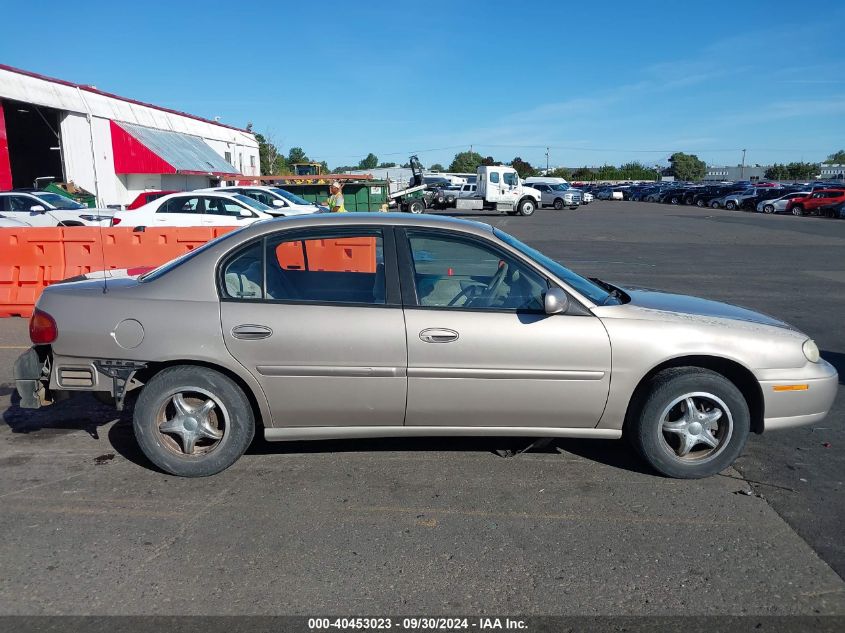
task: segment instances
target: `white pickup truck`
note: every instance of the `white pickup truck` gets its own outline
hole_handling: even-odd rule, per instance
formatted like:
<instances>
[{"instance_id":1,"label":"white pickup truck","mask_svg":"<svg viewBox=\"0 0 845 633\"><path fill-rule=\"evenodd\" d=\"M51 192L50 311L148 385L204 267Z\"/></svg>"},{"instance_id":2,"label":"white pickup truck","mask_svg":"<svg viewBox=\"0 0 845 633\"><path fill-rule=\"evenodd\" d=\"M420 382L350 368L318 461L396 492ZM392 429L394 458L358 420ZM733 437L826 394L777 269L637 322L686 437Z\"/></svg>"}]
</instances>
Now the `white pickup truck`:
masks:
<instances>
[{"instance_id":1,"label":"white pickup truck","mask_svg":"<svg viewBox=\"0 0 845 633\"><path fill-rule=\"evenodd\" d=\"M518 214L525 216L531 216L540 205L541 195L539 191L524 184L514 168L506 166L479 166L477 172L475 194L467 197L460 196L455 203L455 208L459 210L491 210L504 211L512 215Z\"/></svg>"}]
</instances>

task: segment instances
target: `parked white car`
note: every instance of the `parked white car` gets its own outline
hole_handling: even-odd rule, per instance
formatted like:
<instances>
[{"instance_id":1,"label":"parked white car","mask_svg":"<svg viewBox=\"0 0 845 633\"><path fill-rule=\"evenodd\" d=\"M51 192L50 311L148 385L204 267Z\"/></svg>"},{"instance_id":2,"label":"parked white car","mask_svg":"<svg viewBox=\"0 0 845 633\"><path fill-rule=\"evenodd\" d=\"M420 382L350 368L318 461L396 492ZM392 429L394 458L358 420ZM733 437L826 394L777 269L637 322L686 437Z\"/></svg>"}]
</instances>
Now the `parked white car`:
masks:
<instances>
[{"instance_id":1,"label":"parked white car","mask_svg":"<svg viewBox=\"0 0 845 633\"><path fill-rule=\"evenodd\" d=\"M4 216L5 215L0 214L0 228L23 228L31 226L18 220Z\"/></svg>"},{"instance_id":2,"label":"parked white car","mask_svg":"<svg viewBox=\"0 0 845 633\"><path fill-rule=\"evenodd\" d=\"M243 194L215 193L204 191L193 191L170 194L133 210L116 211L114 217L114 225L133 227L141 226L150 227L205 226L243 226L260 220L274 217L270 212L270 207Z\"/></svg>"},{"instance_id":3,"label":"parked white car","mask_svg":"<svg viewBox=\"0 0 845 633\"><path fill-rule=\"evenodd\" d=\"M567 207L574 209L578 207L582 202L582 191L572 188L566 184L534 182L530 186L540 192L541 198L541 205L545 207L551 206L558 210Z\"/></svg>"},{"instance_id":4,"label":"parked white car","mask_svg":"<svg viewBox=\"0 0 845 633\"><path fill-rule=\"evenodd\" d=\"M281 188L265 186L225 186L221 187L196 190L206 192L216 192L232 194L241 194L252 198L270 208L266 212L276 216L294 216L311 214L329 210Z\"/></svg>"},{"instance_id":5,"label":"parked white car","mask_svg":"<svg viewBox=\"0 0 845 633\"><path fill-rule=\"evenodd\" d=\"M591 193L582 191L582 205L584 205L588 204L594 200L594 195Z\"/></svg>"},{"instance_id":6,"label":"parked white car","mask_svg":"<svg viewBox=\"0 0 845 633\"><path fill-rule=\"evenodd\" d=\"M40 227L73 226L107 226L111 220L113 210L91 209L71 199L55 193L38 191L26 192L9 191L0 193L0 213L7 219L16 221L25 226Z\"/></svg>"},{"instance_id":7,"label":"parked white car","mask_svg":"<svg viewBox=\"0 0 845 633\"><path fill-rule=\"evenodd\" d=\"M794 198L813 195L811 191L802 191L800 192L791 192L780 197L772 199L764 200L758 203L756 207L756 212L767 213L780 213L785 211L789 201Z\"/></svg>"}]
</instances>

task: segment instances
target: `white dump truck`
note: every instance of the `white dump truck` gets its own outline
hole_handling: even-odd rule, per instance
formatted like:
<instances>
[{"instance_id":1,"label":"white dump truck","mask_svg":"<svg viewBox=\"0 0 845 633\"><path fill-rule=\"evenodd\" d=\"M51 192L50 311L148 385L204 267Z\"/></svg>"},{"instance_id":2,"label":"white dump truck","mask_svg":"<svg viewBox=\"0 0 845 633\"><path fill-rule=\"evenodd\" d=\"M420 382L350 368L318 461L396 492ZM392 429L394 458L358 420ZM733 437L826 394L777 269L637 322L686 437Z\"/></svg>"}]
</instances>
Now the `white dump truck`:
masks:
<instances>
[{"instance_id":1,"label":"white dump truck","mask_svg":"<svg viewBox=\"0 0 845 633\"><path fill-rule=\"evenodd\" d=\"M541 195L539 191L523 183L514 168L506 166L479 166L477 172L475 193L470 196L457 198L455 202L455 208L459 210L491 210L504 211L512 215L531 216L540 205Z\"/></svg>"}]
</instances>

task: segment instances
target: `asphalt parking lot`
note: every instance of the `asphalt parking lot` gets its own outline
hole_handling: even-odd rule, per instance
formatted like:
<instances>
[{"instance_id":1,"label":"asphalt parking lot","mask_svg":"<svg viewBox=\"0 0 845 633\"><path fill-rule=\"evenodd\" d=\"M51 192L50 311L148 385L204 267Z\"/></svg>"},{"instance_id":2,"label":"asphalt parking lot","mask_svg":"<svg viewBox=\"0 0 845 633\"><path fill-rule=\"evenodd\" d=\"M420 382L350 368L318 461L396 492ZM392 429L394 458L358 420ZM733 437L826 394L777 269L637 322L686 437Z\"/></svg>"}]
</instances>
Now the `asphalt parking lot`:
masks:
<instances>
[{"instance_id":1,"label":"asphalt parking lot","mask_svg":"<svg viewBox=\"0 0 845 633\"><path fill-rule=\"evenodd\" d=\"M841 536L845 509L845 386L826 421L812 427L752 437L736 468L702 481L663 479L644 468L621 442L558 440L546 449L502 459L495 450L524 446L522 440L438 439L256 444L232 468L210 479L177 479L154 470L135 446L128 417L84 397L36 412L18 409L12 385L12 362L27 344L25 319L0 320L0 614L454 614L845 614L845 545ZM781 317L814 337L826 358L845 374L845 222L640 203L598 201L577 211L540 210L532 217L488 216L484 218L582 273L625 285L641 285L736 303Z\"/></svg>"}]
</instances>

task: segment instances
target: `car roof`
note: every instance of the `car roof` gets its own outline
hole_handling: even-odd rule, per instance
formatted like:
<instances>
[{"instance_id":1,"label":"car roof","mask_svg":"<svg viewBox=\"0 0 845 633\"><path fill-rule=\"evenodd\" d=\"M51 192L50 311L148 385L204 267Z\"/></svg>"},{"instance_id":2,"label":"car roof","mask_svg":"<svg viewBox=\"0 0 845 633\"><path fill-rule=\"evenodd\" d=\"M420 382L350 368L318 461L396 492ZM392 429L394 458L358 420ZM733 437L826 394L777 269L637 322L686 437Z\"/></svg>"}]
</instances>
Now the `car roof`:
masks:
<instances>
[{"instance_id":1,"label":"car roof","mask_svg":"<svg viewBox=\"0 0 845 633\"><path fill-rule=\"evenodd\" d=\"M459 230L488 236L494 230L491 225L475 221L439 215L423 215L399 213L365 212L353 212L349 213L318 213L301 216L275 218L252 223L240 234L247 238L283 229L322 227L372 226L377 225Z\"/></svg>"}]
</instances>

